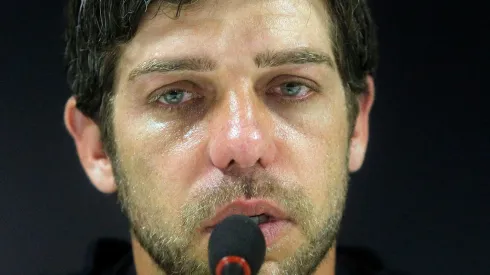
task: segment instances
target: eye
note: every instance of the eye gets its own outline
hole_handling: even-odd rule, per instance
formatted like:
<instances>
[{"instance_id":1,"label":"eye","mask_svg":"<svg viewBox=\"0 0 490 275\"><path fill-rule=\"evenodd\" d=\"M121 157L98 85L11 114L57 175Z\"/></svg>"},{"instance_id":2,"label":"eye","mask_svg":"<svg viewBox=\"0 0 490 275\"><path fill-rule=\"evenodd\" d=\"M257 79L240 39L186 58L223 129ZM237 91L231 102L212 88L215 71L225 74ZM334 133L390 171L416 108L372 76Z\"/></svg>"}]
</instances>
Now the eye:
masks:
<instances>
[{"instance_id":1,"label":"eye","mask_svg":"<svg viewBox=\"0 0 490 275\"><path fill-rule=\"evenodd\" d=\"M196 95L184 89L172 88L173 89L169 89L162 93L158 95L156 101L164 105L178 105L183 103L194 98Z\"/></svg>"},{"instance_id":2,"label":"eye","mask_svg":"<svg viewBox=\"0 0 490 275\"><path fill-rule=\"evenodd\" d=\"M285 83L280 85L273 88L272 91L275 94L281 96L285 98L298 99L302 99L308 97L308 95L312 92L311 88L304 84L297 82L287 82Z\"/></svg>"}]
</instances>

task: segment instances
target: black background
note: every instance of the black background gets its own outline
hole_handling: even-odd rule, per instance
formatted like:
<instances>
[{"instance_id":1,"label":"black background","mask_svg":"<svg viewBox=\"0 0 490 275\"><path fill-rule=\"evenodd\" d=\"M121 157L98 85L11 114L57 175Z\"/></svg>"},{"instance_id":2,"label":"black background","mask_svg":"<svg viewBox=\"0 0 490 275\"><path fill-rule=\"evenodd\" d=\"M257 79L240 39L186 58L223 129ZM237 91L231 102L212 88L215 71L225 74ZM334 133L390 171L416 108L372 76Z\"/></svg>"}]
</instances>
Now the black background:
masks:
<instances>
[{"instance_id":1,"label":"black background","mask_svg":"<svg viewBox=\"0 0 490 275\"><path fill-rule=\"evenodd\" d=\"M381 61L377 78L377 96L372 115L370 144L364 168L353 177L340 239L341 244L365 245L377 250L388 265L415 274L490 274L489 254L490 210L490 178L487 173L490 163L489 74L490 54L488 13L484 8L485 1L381 1L370 1L379 29ZM1 6L0 143L0 274L63 274L80 269L87 244L98 237L105 236L127 237L127 223L120 213L114 197L100 194L89 183L78 162L73 144L63 127L62 116L64 104L69 95L62 64L63 1L25 1L3 1Z\"/></svg>"}]
</instances>

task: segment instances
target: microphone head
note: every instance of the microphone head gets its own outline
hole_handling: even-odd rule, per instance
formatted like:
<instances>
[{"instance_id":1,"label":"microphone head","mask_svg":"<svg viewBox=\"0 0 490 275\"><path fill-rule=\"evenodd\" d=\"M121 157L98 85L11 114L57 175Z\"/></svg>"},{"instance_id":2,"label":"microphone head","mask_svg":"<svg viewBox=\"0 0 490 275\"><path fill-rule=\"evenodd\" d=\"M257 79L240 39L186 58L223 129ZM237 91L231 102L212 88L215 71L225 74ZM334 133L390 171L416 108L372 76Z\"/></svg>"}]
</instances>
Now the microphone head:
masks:
<instances>
[{"instance_id":1,"label":"microphone head","mask_svg":"<svg viewBox=\"0 0 490 275\"><path fill-rule=\"evenodd\" d=\"M216 267L220 260L228 256L237 256L246 260L251 270L251 274L257 274L264 261L266 250L266 242L261 230L257 224L247 216L239 215L233 215L226 218L213 229L208 245L208 254L209 266L213 274L215 274Z\"/></svg>"}]
</instances>

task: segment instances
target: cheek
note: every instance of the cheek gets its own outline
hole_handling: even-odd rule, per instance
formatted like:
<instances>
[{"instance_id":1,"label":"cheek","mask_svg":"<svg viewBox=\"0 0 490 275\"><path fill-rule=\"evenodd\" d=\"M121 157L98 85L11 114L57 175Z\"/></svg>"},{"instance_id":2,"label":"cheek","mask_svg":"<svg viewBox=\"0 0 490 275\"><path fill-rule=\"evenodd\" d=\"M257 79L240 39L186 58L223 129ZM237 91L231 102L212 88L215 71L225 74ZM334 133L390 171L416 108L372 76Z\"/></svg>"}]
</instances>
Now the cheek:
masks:
<instances>
[{"instance_id":1,"label":"cheek","mask_svg":"<svg viewBox=\"0 0 490 275\"><path fill-rule=\"evenodd\" d=\"M337 98L330 98L330 102L324 102L319 106L314 106L317 111L304 116L301 122L293 125L282 124L280 131L280 136L283 143L282 147L285 153L283 165L290 175L291 171L299 184L303 185L305 190L314 203L318 206L328 199L324 196L332 191L343 187L347 170L348 134L347 111L344 99L340 96Z\"/></svg>"},{"instance_id":2,"label":"cheek","mask_svg":"<svg viewBox=\"0 0 490 275\"><path fill-rule=\"evenodd\" d=\"M127 108L126 112L114 112L114 131L117 149L122 168L128 179L128 183L138 187L133 187L134 194L141 198L146 206L151 205L155 208L159 205L164 205L166 209L177 209L181 206L177 203L184 200L191 182L193 182L198 160L194 157L200 154L195 153L202 148L203 132L200 127L183 127L179 124L170 122L163 122L156 120L151 116ZM121 106L120 110L125 110Z\"/></svg>"}]
</instances>

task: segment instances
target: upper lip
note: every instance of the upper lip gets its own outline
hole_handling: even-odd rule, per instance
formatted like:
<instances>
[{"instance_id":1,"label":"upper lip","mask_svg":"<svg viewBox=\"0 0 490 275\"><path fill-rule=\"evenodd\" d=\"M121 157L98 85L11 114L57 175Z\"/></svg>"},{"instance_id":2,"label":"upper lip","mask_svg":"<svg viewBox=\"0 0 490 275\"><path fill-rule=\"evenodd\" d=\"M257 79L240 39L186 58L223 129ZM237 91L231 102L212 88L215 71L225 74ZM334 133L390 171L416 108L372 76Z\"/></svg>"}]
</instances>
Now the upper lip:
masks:
<instances>
[{"instance_id":1,"label":"upper lip","mask_svg":"<svg viewBox=\"0 0 490 275\"><path fill-rule=\"evenodd\" d=\"M249 216L255 216L264 214L276 220L287 220L289 219L285 212L281 209L273 202L264 200L256 199L250 200L237 200L223 206L217 208L216 213L213 218L207 220L202 223L201 228L204 230L215 227L219 223L226 218L230 216L235 214Z\"/></svg>"}]
</instances>

